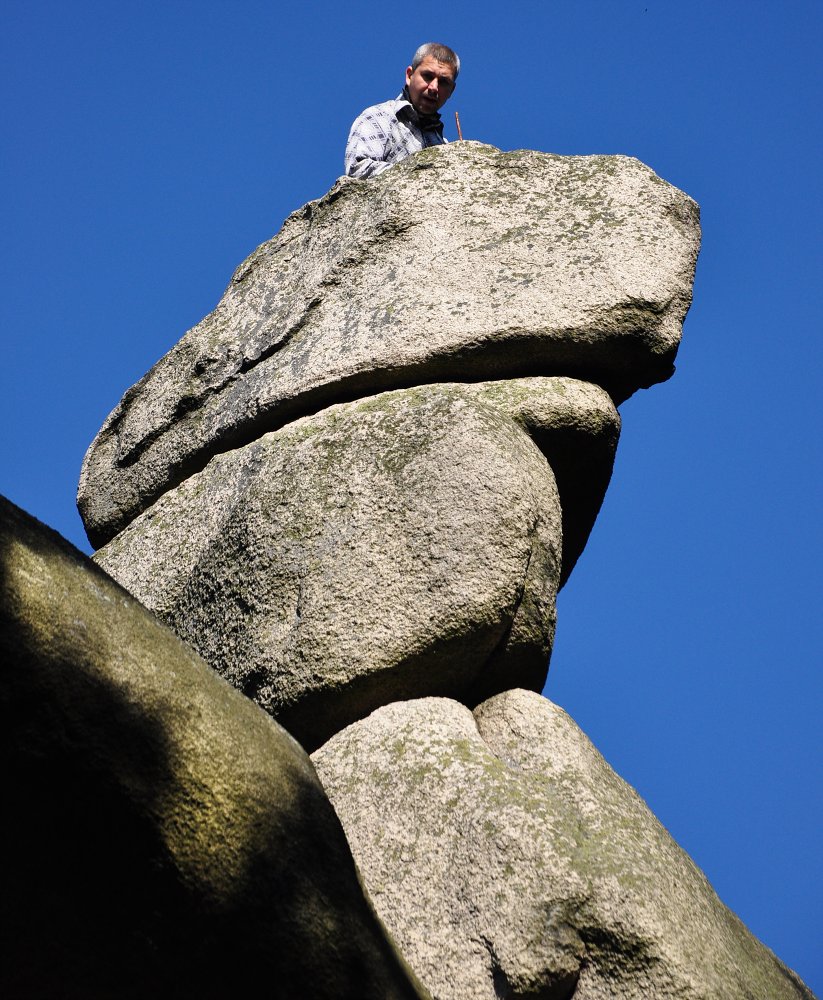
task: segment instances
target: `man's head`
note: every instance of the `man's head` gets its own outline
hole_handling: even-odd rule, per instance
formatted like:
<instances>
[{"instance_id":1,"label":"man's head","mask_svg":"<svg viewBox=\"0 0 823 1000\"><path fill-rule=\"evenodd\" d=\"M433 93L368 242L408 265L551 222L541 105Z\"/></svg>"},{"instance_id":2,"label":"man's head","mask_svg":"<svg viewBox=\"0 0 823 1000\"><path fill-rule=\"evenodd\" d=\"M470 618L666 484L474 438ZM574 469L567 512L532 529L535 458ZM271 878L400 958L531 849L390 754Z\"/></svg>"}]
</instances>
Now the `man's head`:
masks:
<instances>
[{"instance_id":1,"label":"man's head","mask_svg":"<svg viewBox=\"0 0 823 1000\"><path fill-rule=\"evenodd\" d=\"M448 47L435 43L425 43L415 52L412 63L406 70L406 80L411 102L417 112L424 115L432 114L439 110L453 92L460 67L459 57Z\"/></svg>"}]
</instances>

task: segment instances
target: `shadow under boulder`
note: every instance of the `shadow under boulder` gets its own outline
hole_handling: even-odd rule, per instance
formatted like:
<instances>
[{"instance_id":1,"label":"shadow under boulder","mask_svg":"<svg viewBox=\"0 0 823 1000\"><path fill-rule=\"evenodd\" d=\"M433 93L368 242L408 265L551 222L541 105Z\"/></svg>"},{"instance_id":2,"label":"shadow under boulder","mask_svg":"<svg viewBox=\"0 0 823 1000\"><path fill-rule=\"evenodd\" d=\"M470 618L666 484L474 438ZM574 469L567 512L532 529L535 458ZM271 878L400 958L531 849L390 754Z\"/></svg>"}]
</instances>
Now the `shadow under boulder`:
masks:
<instances>
[{"instance_id":1,"label":"shadow under boulder","mask_svg":"<svg viewBox=\"0 0 823 1000\"><path fill-rule=\"evenodd\" d=\"M0 929L6 954L0 968L0 995L19 998L245 997L262 986L266 996L410 998L424 996L397 955L364 896L341 829L304 752L284 730L223 680L98 568L56 534L0 498L0 742L4 763L4 818L0 841L5 870L0 901Z\"/></svg>"}]
</instances>

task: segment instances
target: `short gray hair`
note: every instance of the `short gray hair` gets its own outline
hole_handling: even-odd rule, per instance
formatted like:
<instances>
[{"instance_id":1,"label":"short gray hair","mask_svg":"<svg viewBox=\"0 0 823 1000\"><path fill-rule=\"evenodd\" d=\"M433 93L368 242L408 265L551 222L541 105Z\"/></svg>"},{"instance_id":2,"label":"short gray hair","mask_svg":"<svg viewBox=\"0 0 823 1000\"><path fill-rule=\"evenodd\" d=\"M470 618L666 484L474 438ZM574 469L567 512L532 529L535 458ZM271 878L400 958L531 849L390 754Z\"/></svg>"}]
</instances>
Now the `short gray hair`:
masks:
<instances>
[{"instance_id":1,"label":"short gray hair","mask_svg":"<svg viewBox=\"0 0 823 1000\"><path fill-rule=\"evenodd\" d=\"M421 45L414 54L411 66L412 71L416 70L425 58L430 56L439 62L444 63L453 67L455 79L456 80L460 70L460 60L456 53L448 47L438 43L431 42Z\"/></svg>"}]
</instances>

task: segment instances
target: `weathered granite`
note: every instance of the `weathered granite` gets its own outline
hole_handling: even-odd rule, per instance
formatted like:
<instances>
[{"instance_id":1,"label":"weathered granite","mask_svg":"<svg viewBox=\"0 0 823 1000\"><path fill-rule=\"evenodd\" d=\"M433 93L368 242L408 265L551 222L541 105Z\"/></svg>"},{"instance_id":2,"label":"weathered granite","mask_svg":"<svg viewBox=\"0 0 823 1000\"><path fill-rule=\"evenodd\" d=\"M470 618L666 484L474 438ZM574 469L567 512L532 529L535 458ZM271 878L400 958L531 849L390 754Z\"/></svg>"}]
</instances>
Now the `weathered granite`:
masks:
<instances>
[{"instance_id":1,"label":"weathered granite","mask_svg":"<svg viewBox=\"0 0 823 1000\"><path fill-rule=\"evenodd\" d=\"M549 454L555 441L570 473L585 468L594 473L581 517L570 519L587 532L608 480L617 429L617 414L603 390L565 379L529 379L483 386L435 385L395 391L327 409L216 458L203 470L163 497L95 556L98 563L188 642L221 673L278 719L306 747L314 748L344 726L391 700L433 694L447 695L471 704L513 685L542 689L548 667L561 562L561 515L553 471L529 434L534 433Z\"/></svg>"},{"instance_id":2,"label":"weathered granite","mask_svg":"<svg viewBox=\"0 0 823 1000\"><path fill-rule=\"evenodd\" d=\"M221 679L131 597L62 538L0 498L0 750L3 762L3 820L0 837L4 871L0 905L0 995L18 1000L113 998L120 1000L266 997L407 998L424 996L387 939L364 896L340 826L306 755L284 730Z\"/></svg>"},{"instance_id":3,"label":"weathered granite","mask_svg":"<svg viewBox=\"0 0 823 1000\"><path fill-rule=\"evenodd\" d=\"M290 216L277 236L254 252L239 268L219 305L126 393L93 442L82 468L78 502L92 545L101 546L164 493L226 449L247 443L292 418L330 404L387 389L435 381L518 377L531 374L573 376L605 386L618 402L637 389L669 377L688 305L699 240L698 206L638 161L622 156L564 157L530 151L507 152L466 141L421 152L370 181L340 180L327 195Z\"/></svg>"},{"instance_id":4,"label":"weathered granite","mask_svg":"<svg viewBox=\"0 0 823 1000\"><path fill-rule=\"evenodd\" d=\"M412 967L438 1000L526 1000L719 1000L809 1000L813 995L717 898L704 876L562 710L533 692L509 691L471 711L452 701L430 698L387 706L343 731L313 755L314 764L346 830L352 850L376 908Z\"/></svg>"},{"instance_id":5,"label":"weathered granite","mask_svg":"<svg viewBox=\"0 0 823 1000\"><path fill-rule=\"evenodd\" d=\"M460 392L468 398L475 398L502 411L526 430L545 456L555 476L561 504L563 553L560 588L565 584L584 549L609 485L621 426L620 416L607 392L598 386L570 378L525 377L521 379L462 384Z\"/></svg>"}]
</instances>

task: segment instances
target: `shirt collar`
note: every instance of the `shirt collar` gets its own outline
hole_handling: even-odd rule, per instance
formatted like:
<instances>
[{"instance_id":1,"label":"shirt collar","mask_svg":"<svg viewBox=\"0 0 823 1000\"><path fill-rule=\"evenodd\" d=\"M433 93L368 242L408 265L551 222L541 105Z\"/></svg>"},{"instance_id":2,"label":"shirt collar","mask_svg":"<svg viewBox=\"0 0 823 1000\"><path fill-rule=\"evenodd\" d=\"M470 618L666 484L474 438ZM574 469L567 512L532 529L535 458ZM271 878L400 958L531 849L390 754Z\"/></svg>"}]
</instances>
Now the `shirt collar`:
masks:
<instances>
[{"instance_id":1,"label":"shirt collar","mask_svg":"<svg viewBox=\"0 0 823 1000\"><path fill-rule=\"evenodd\" d=\"M440 114L436 112L430 115L421 116L414 107L410 100L410 95L406 86L397 98L398 106L395 110L395 114L398 119L410 120L424 130L429 131L435 130L442 131L442 122Z\"/></svg>"}]
</instances>

